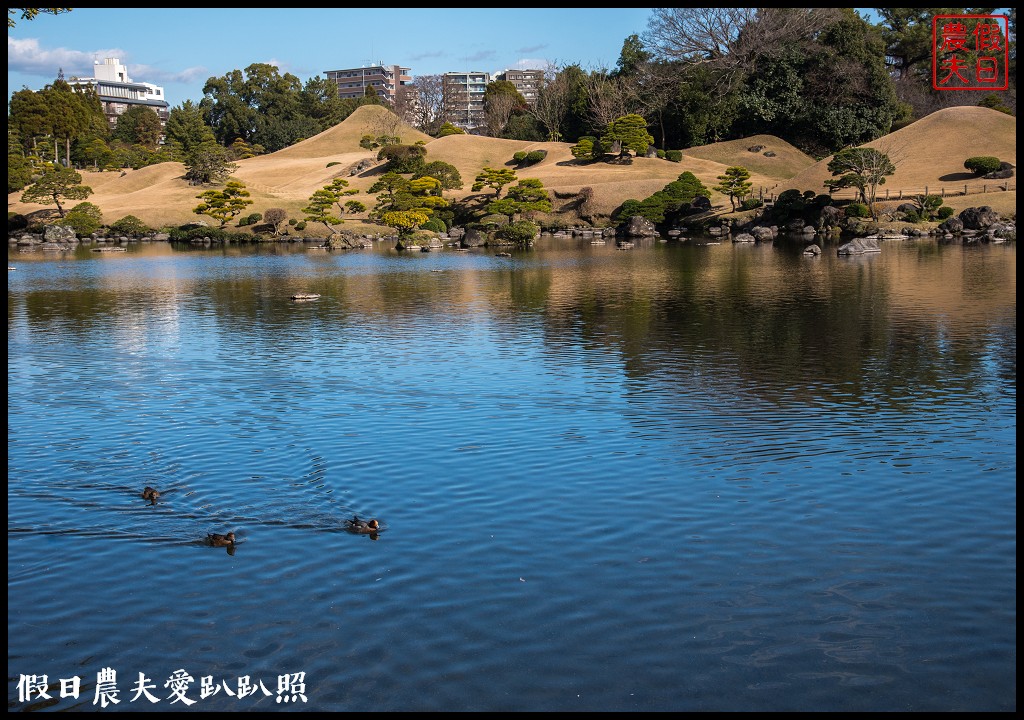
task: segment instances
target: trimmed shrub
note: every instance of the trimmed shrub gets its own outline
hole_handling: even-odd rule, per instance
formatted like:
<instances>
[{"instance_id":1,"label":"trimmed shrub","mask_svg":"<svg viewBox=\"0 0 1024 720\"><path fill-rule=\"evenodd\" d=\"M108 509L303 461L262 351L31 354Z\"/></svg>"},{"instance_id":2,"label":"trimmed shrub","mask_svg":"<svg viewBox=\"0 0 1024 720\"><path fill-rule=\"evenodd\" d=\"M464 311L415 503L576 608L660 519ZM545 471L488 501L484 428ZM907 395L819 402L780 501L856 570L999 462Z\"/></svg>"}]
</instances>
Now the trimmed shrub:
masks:
<instances>
[{"instance_id":1,"label":"trimmed shrub","mask_svg":"<svg viewBox=\"0 0 1024 720\"><path fill-rule=\"evenodd\" d=\"M416 173L424 167L425 163L424 158L427 152L425 147L421 145L386 145L378 152L377 159L386 161L385 170L400 173Z\"/></svg>"},{"instance_id":2,"label":"trimmed shrub","mask_svg":"<svg viewBox=\"0 0 1024 720\"><path fill-rule=\"evenodd\" d=\"M976 156L967 159L964 163L965 168L972 171L975 175L979 176L999 170L1001 166L1001 162L997 157L989 156Z\"/></svg>"},{"instance_id":3,"label":"trimmed shrub","mask_svg":"<svg viewBox=\"0 0 1024 720\"><path fill-rule=\"evenodd\" d=\"M750 210L762 207L763 205L763 200L756 198L745 198L740 204L740 210Z\"/></svg>"},{"instance_id":4,"label":"trimmed shrub","mask_svg":"<svg viewBox=\"0 0 1024 720\"><path fill-rule=\"evenodd\" d=\"M129 235L141 235L150 231L150 228L138 218L132 215L126 215L110 225L110 229L120 234Z\"/></svg>"},{"instance_id":5,"label":"trimmed shrub","mask_svg":"<svg viewBox=\"0 0 1024 720\"><path fill-rule=\"evenodd\" d=\"M436 217L432 217L420 225L421 229L439 233L447 233L447 228L442 220Z\"/></svg>"},{"instance_id":6,"label":"trimmed shrub","mask_svg":"<svg viewBox=\"0 0 1024 720\"><path fill-rule=\"evenodd\" d=\"M99 207L92 203L84 202L73 207L59 223L73 228L78 235L88 235L98 230L102 225L102 213Z\"/></svg>"},{"instance_id":7,"label":"trimmed shrub","mask_svg":"<svg viewBox=\"0 0 1024 720\"><path fill-rule=\"evenodd\" d=\"M666 155L665 151L662 149L658 149L657 148L656 153L657 158L661 159L665 159Z\"/></svg>"},{"instance_id":8,"label":"trimmed shrub","mask_svg":"<svg viewBox=\"0 0 1024 720\"><path fill-rule=\"evenodd\" d=\"M955 211L954 207L948 206L943 206L938 209L937 214L938 219L944 220L954 215Z\"/></svg>"},{"instance_id":9,"label":"trimmed shrub","mask_svg":"<svg viewBox=\"0 0 1024 720\"><path fill-rule=\"evenodd\" d=\"M306 222L304 221L300 221L295 224L295 229L298 231L304 231L306 227Z\"/></svg>"},{"instance_id":10,"label":"trimmed shrub","mask_svg":"<svg viewBox=\"0 0 1024 720\"><path fill-rule=\"evenodd\" d=\"M669 161L676 162L682 162L683 154L681 150L666 150L664 153L664 157Z\"/></svg>"},{"instance_id":11,"label":"trimmed shrub","mask_svg":"<svg viewBox=\"0 0 1024 720\"><path fill-rule=\"evenodd\" d=\"M520 220L503 226L496 231L495 237L506 242L511 242L520 245L529 245L539 233L540 229L538 225L530 221L524 220Z\"/></svg>"},{"instance_id":12,"label":"trimmed shrub","mask_svg":"<svg viewBox=\"0 0 1024 720\"><path fill-rule=\"evenodd\" d=\"M913 210L909 210L904 213L904 221L912 223L916 223L920 222L922 218L917 211Z\"/></svg>"},{"instance_id":13,"label":"trimmed shrub","mask_svg":"<svg viewBox=\"0 0 1024 720\"><path fill-rule=\"evenodd\" d=\"M547 154L547 150L535 150L527 153L525 160L530 164L535 164L545 159Z\"/></svg>"},{"instance_id":14,"label":"trimmed shrub","mask_svg":"<svg viewBox=\"0 0 1024 720\"><path fill-rule=\"evenodd\" d=\"M519 151L513 154L513 161L517 163L523 163L526 159L527 155L527 151Z\"/></svg>"},{"instance_id":15,"label":"trimmed shrub","mask_svg":"<svg viewBox=\"0 0 1024 720\"><path fill-rule=\"evenodd\" d=\"M871 215L869 207L863 203L855 202L845 207L844 211L847 217L865 218L869 218Z\"/></svg>"},{"instance_id":16,"label":"trimmed shrub","mask_svg":"<svg viewBox=\"0 0 1024 720\"><path fill-rule=\"evenodd\" d=\"M295 218L290 218L287 223L291 226L296 226L298 222L299 221Z\"/></svg>"}]
</instances>

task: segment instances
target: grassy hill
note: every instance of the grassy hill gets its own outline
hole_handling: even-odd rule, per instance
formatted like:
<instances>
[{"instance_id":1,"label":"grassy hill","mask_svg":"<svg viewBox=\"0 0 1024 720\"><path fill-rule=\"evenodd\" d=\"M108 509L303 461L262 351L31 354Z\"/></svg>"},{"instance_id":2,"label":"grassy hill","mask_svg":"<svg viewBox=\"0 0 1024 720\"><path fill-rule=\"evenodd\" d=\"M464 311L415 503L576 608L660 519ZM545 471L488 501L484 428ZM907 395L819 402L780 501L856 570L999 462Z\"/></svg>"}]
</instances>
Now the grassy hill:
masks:
<instances>
[{"instance_id":1,"label":"grassy hill","mask_svg":"<svg viewBox=\"0 0 1024 720\"><path fill-rule=\"evenodd\" d=\"M887 188L892 198L902 190L904 195L923 193L926 186L929 193L938 194L944 187L948 192L963 191L965 184L972 193L980 191L986 184L991 190L1003 182L976 178L964 168L964 161L972 156L988 155L1016 165L1016 117L987 108L966 106L940 110L884 137L866 144L888 154L896 165L896 171L880 189L883 198ZM826 193L823 182L833 177L827 168L830 157L808 167L780 184L779 191L792 188ZM991 204L975 199L974 204ZM1017 178L1011 178L1011 185L1015 187Z\"/></svg>"},{"instance_id":2,"label":"grassy hill","mask_svg":"<svg viewBox=\"0 0 1024 720\"><path fill-rule=\"evenodd\" d=\"M643 199L689 170L711 188L727 167L740 165L750 169L755 192L761 187L776 193L790 187L823 191L823 180L828 179L827 160L818 162L777 137L764 135L687 149L680 164L659 159L634 158L628 163L580 163L571 155L569 143L547 142L535 143L460 134L434 139L405 124L391 112L379 106L363 106L338 126L276 153L239 161L234 177L245 183L251 194L253 213L273 207L284 208L290 217L300 218L311 193L341 176L362 193L353 197L372 207L375 197L364 194L382 172L374 152L359 147L361 136L397 135L403 143L426 142L427 162L437 160L453 164L462 174L464 189L447 195L458 200L474 194L469 189L482 167L508 167L517 151L548 150L543 162L517 171L519 178L539 178L546 188L563 194L591 186L597 212L607 216L626 199ZM943 182L951 186L968 182L963 160L974 155L994 155L1015 164L1015 118L984 108L965 107L940 111L869 145L898 148L903 155L896 176L889 180L887 188L931 186ZM182 224L199 218L192 211L203 188L187 184L181 163L166 163L120 174L116 172L83 172L83 182L95 190L89 201L100 207L107 223L131 213L153 227ZM8 196L9 211L25 214L54 208L20 203L20 192ZM350 170L363 159L375 165L353 176ZM728 200L715 192L711 201L728 208ZM765 147L756 153L748 149L758 144ZM764 151L774 151L775 157L765 157Z\"/></svg>"}]
</instances>

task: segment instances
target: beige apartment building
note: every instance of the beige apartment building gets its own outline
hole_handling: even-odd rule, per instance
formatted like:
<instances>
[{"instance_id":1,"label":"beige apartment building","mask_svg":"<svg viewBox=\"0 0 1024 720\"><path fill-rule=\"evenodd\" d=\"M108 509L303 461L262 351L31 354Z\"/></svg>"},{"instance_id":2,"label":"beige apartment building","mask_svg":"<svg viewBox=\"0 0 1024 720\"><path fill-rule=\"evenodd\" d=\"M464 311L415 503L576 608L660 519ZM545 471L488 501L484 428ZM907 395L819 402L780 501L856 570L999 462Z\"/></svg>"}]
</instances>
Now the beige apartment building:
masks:
<instances>
[{"instance_id":1,"label":"beige apartment building","mask_svg":"<svg viewBox=\"0 0 1024 720\"><path fill-rule=\"evenodd\" d=\"M364 97L367 87L373 87L378 97L394 106L402 92L401 88L412 83L411 68L394 65L385 65L381 63L364 67L324 71L327 78L337 84L339 97L343 99Z\"/></svg>"}]
</instances>

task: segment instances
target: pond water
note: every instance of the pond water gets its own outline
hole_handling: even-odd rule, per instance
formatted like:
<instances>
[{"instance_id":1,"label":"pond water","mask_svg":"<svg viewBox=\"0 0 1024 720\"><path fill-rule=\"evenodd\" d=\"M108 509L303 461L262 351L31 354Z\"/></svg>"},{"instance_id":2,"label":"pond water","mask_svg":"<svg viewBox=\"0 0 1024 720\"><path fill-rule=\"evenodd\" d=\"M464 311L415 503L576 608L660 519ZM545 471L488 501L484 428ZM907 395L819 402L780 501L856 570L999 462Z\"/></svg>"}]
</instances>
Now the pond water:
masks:
<instances>
[{"instance_id":1,"label":"pond water","mask_svg":"<svg viewBox=\"0 0 1024 720\"><path fill-rule=\"evenodd\" d=\"M120 253L9 253L8 330L8 707L13 710L168 710L197 710L1004 711L1016 709L1016 244L960 246L930 240L887 242L873 255L803 257L796 246L642 242L630 250L546 237L533 249L498 258L491 250L402 254L386 247L341 253L280 245L194 249L142 243ZM354 516L380 519L376 536L348 534L343 521ZM237 533L234 547L209 547L207 533ZM146 485L162 493L154 505L140 497ZM321 295L310 303L290 300L297 292Z\"/></svg>"}]
</instances>

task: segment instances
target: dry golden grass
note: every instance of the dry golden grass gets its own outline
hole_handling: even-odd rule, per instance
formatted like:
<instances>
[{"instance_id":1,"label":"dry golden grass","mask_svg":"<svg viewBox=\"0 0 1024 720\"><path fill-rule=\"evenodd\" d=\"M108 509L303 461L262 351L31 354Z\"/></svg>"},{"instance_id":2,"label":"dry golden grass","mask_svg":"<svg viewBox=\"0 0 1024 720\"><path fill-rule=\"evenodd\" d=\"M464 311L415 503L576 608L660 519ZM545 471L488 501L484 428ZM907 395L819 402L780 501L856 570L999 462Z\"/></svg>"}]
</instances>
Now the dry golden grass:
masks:
<instances>
[{"instance_id":1,"label":"dry golden grass","mask_svg":"<svg viewBox=\"0 0 1024 720\"><path fill-rule=\"evenodd\" d=\"M284 208L290 217L299 219L311 193L341 176L362 193L352 196L372 208L375 198L364 193L381 174L380 164L353 177L349 168L364 159L375 161L376 152L358 147L362 135L398 135L404 143L426 142L428 162L437 160L453 164L463 177L464 189L447 195L459 199L474 195L469 188L483 167L508 167L515 152L542 149L549 151L543 162L517 171L518 178L539 178L546 188L564 195L592 187L595 212L607 216L626 199L643 199L689 170L710 188L729 166L739 165L749 168L755 192L762 187L778 192L789 187L822 189L829 176L826 160L818 163L779 138L763 135L685 150L682 163L635 157L628 163L580 163L572 157L569 143L548 142L536 143L457 134L435 140L400 122L394 114L379 106L364 106L334 128L279 152L240 161L234 177L245 183L253 201L251 211L261 213L272 207ZM1015 118L988 109L967 107L941 111L869 145L881 148L898 148L904 156L887 188L931 186L947 175L964 176L963 160L974 155L994 155L1015 164ZM201 219L192 212L203 189L183 180L184 168L180 163L166 163L124 173L83 173L83 182L95 190L89 201L100 207L107 223L132 214L154 228ZM53 207L20 203L20 192L8 196L9 211L27 214ZM998 209L1011 204L1006 198L998 208L991 193L982 202L969 195L963 205L989 204ZM778 154L772 159L746 149L761 144ZM728 199L714 192L712 201L720 211L729 209ZM570 201L554 198L556 212ZM1007 194L1015 210L1015 191ZM959 201L949 200L947 204L959 207Z\"/></svg>"},{"instance_id":2,"label":"dry golden grass","mask_svg":"<svg viewBox=\"0 0 1024 720\"><path fill-rule=\"evenodd\" d=\"M970 157L984 155L994 156L1016 165L1016 118L988 108L964 106L941 110L884 137L866 144L888 154L896 164L896 171L880 189L884 198L885 189L894 198L902 189L904 196L922 193L926 186L929 193L963 191L965 183L973 193L986 183L993 190L998 181L976 179L962 164ZM792 188L827 193L823 183L834 176L826 169L831 156L815 164L780 185L779 191ZM1010 183L1015 187L1016 177Z\"/></svg>"}]
</instances>

